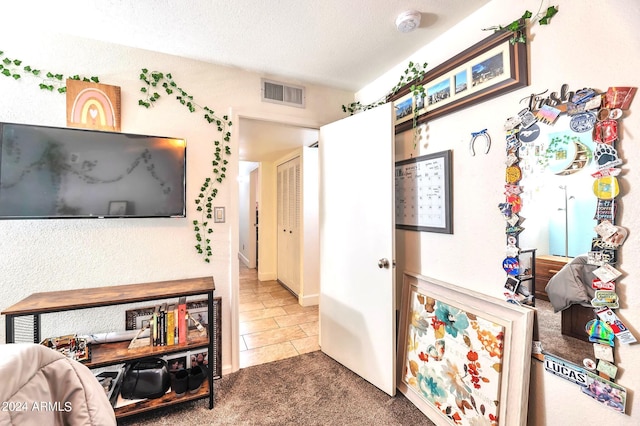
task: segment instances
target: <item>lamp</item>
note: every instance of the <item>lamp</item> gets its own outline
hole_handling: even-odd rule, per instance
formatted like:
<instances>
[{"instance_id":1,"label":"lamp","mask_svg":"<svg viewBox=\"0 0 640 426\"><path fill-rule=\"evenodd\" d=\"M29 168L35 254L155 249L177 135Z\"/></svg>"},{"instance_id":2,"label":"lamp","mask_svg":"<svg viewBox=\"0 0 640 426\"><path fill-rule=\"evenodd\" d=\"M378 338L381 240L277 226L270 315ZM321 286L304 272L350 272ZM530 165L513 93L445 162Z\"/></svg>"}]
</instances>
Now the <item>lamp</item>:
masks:
<instances>
[{"instance_id":1,"label":"lamp","mask_svg":"<svg viewBox=\"0 0 640 426\"><path fill-rule=\"evenodd\" d=\"M415 10L410 10L402 13L397 17L395 22L398 31L404 33L410 32L419 27L421 18L421 13Z\"/></svg>"}]
</instances>

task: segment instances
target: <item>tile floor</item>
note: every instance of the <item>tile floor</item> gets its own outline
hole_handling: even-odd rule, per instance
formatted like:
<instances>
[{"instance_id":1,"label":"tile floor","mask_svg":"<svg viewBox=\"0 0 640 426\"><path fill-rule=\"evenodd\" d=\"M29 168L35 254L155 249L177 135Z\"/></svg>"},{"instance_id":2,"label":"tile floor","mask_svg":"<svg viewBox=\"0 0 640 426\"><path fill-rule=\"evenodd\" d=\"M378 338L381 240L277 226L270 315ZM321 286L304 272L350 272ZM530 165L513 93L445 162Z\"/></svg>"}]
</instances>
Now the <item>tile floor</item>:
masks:
<instances>
[{"instance_id":1,"label":"tile floor","mask_svg":"<svg viewBox=\"0 0 640 426\"><path fill-rule=\"evenodd\" d=\"M239 315L240 327L240 368L256 365L287 358L314 351L319 349L318 322L318 306L302 307L291 293L276 281L257 281L257 269L249 269L241 264L239 273L240 277L239 297L240 301Z\"/></svg>"}]
</instances>

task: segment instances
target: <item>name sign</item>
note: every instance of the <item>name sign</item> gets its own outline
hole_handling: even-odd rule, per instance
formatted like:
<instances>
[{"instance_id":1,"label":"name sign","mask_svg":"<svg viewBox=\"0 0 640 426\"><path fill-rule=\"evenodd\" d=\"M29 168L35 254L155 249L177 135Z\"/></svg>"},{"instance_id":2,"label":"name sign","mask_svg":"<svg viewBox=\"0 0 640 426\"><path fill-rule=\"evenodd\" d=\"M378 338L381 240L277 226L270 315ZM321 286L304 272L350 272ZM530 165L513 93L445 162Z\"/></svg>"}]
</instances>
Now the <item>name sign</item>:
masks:
<instances>
[{"instance_id":1,"label":"name sign","mask_svg":"<svg viewBox=\"0 0 640 426\"><path fill-rule=\"evenodd\" d=\"M581 386L587 386L587 377L584 370L576 365L560 358L545 354L544 357L544 362L545 370L564 379L572 382Z\"/></svg>"}]
</instances>

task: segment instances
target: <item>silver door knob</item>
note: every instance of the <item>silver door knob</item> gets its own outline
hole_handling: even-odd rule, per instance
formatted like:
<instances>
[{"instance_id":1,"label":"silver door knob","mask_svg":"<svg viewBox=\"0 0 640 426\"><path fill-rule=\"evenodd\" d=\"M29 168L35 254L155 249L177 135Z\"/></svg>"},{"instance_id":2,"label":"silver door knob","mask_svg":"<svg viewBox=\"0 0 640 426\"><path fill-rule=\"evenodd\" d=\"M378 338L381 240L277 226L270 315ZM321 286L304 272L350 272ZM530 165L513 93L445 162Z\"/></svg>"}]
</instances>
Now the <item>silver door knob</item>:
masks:
<instances>
[{"instance_id":1,"label":"silver door knob","mask_svg":"<svg viewBox=\"0 0 640 426\"><path fill-rule=\"evenodd\" d=\"M383 258L378 261L378 267L382 269L383 268L384 268L388 269L390 265L389 260L385 258Z\"/></svg>"}]
</instances>

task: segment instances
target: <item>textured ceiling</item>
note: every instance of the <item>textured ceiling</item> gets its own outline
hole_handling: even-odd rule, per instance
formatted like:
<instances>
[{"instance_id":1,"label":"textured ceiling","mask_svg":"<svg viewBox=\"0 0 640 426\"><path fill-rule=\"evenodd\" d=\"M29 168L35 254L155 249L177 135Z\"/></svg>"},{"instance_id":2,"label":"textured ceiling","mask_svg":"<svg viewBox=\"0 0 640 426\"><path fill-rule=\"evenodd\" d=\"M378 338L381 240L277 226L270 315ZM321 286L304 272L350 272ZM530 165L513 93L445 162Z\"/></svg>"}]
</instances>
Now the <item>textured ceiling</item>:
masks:
<instances>
[{"instance_id":1,"label":"textured ceiling","mask_svg":"<svg viewBox=\"0 0 640 426\"><path fill-rule=\"evenodd\" d=\"M62 0L54 2L47 0L3 1L0 10L4 25L19 24L22 30L28 27L45 29L214 63L239 67L243 69L356 91L406 59L417 50L488 2L490 0L133 0ZM421 26L409 34L396 31L395 19L401 13L411 9L421 12Z\"/></svg>"},{"instance_id":2,"label":"textured ceiling","mask_svg":"<svg viewBox=\"0 0 640 426\"><path fill-rule=\"evenodd\" d=\"M252 71L275 77L287 77L298 81L357 91L405 60L422 47L491 0L77 0L32 0L28 1L3 1L0 7L3 26L16 26L22 35L33 29L42 29L154 51ZM241 127L240 144L240 159L255 161L271 160L291 149L317 141L316 131L253 120L244 120ZM421 25L411 33L399 33L394 23L399 13L412 9L421 12Z\"/></svg>"}]
</instances>

